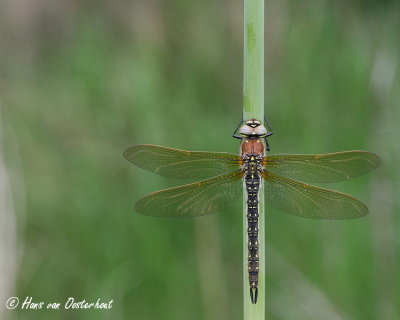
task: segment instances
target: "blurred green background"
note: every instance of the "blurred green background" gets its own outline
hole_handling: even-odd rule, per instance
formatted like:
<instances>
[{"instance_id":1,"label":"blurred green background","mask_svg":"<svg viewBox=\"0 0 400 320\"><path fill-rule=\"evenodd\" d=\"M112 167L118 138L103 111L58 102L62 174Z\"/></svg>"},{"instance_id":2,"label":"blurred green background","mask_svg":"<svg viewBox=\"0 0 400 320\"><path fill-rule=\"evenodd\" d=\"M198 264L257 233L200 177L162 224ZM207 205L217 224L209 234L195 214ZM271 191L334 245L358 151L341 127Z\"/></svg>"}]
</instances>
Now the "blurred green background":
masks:
<instances>
[{"instance_id":1,"label":"blurred green background","mask_svg":"<svg viewBox=\"0 0 400 320\"><path fill-rule=\"evenodd\" d=\"M184 149L237 152L240 144L230 135L242 117L242 1L137 0L133 1L3 0L0 4L0 139L0 220L0 319L242 319L242 222L240 205L214 216L191 219L154 219L137 215L132 209L135 201L149 192L182 183L157 176L135 167L122 157L123 150L132 144L149 143ZM274 130L270 142L273 153L320 153L363 148L378 153L383 159L383 166L371 175L331 186L362 199L370 208L370 216L354 221L312 221L283 214L267 207L267 320L400 319L399 214L400 108L400 6L398 1L300 1L272 0L266 2L266 25L265 88L266 114ZM113 308L107 311L81 310L5 310L5 302L10 296L32 297L34 301L63 302L69 297L90 301L114 299Z\"/></svg>"}]
</instances>

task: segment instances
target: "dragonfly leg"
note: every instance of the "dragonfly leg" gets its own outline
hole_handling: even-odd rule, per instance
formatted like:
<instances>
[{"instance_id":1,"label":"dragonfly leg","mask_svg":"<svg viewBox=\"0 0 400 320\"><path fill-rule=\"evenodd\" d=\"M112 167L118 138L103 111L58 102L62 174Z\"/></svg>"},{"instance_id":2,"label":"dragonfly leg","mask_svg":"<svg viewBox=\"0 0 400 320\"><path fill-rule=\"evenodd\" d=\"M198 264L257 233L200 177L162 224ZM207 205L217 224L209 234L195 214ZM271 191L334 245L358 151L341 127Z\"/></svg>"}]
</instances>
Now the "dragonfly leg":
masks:
<instances>
[{"instance_id":1,"label":"dragonfly leg","mask_svg":"<svg viewBox=\"0 0 400 320\"><path fill-rule=\"evenodd\" d=\"M268 142L267 138L265 138L266 147L266 151L270 151L269 143Z\"/></svg>"},{"instance_id":2,"label":"dragonfly leg","mask_svg":"<svg viewBox=\"0 0 400 320\"><path fill-rule=\"evenodd\" d=\"M235 130L232 135L232 137L239 139L240 139L244 138L238 134L237 133L237 132L242 124L243 124L243 119L239 124Z\"/></svg>"}]
</instances>

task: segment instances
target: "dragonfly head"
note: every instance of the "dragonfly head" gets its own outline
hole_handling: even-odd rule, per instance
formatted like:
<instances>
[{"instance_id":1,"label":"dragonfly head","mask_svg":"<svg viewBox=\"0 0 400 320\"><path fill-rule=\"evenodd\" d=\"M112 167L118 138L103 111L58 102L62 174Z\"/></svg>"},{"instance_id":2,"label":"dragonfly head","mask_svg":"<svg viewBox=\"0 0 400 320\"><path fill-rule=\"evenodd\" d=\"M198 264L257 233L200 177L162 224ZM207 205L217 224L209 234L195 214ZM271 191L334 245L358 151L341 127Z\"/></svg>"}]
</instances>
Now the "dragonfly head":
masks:
<instances>
[{"instance_id":1,"label":"dragonfly head","mask_svg":"<svg viewBox=\"0 0 400 320\"><path fill-rule=\"evenodd\" d=\"M259 120L255 119L250 119L245 121L243 125L242 124L243 122L240 123L233 134L233 137L239 139L253 139L264 138L266 145L266 151L270 151L269 145L267 139L273 133L271 128L266 118L264 118L265 122L265 126Z\"/></svg>"},{"instance_id":2,"label":"dragonfly head","mask_svg":"<svg viewBox=\"0 0 400 320\"><path fill-rule=\"evenodd\" d=\"M259 120L255 119L251 119L244 122L246 123L239 128L239 133L242 137L251 138L264 138L272 134L272 131L268 131L267 129Z\"/></svg>"}]
</instances>

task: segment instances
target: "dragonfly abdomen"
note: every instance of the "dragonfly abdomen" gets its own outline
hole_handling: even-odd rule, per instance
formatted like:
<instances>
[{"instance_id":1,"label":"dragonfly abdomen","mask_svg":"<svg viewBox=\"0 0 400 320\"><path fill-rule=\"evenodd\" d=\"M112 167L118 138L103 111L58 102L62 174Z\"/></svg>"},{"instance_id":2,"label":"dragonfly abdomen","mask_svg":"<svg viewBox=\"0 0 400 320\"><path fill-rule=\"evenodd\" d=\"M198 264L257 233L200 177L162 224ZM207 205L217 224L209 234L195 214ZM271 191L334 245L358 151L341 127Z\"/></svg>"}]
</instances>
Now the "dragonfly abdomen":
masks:
<instances>
[{"instance_id":1,"label":"dragonfly abdomen","mask_svg":"<svg viewBox=\"0 0 400 320\"><path fill-rule=\"evenodd\" d=\"M258 287L259 259L258 246L258 220L259 216L258 209L258 194L260 182L260 177L257 171L252 170L247 173L245 177L245 181L247 193L247 221L248 243L248 267L250 290L250 294L252 303L257 303Z\"/></svg>"}]
</instances>

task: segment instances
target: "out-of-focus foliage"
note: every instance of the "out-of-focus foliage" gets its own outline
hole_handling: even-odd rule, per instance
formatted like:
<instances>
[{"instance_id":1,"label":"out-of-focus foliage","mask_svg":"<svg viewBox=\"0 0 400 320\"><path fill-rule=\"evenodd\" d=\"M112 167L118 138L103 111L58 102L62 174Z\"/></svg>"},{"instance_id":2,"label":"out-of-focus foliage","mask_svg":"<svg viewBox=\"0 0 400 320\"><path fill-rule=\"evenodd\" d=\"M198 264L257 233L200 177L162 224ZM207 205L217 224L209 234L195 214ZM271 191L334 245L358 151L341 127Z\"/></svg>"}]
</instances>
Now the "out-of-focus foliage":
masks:
<instances>
[{"instance_id":1,"label":"out-of-focus foliage","mask_svg":"<svg viewBox=\"0 0 400 320\"><path fill-rule=\"evenodd\" d=\"M125 148L136 143L150 143L185 149L236 152L239 143L230 136L241 117L242 69L242 5L240 1L54 1L3 0L0 6L0 99L5 158L13 187L18 235L16 289L8 295L33 296L33 301L62 302L69 298L114 301L112 311L49 311L15 310L2 313L7 319L242 319L242 242L241 210L238 206L216 216L193 219L151 219L133 213L133 203L148 192L181 183L155 176L131 165L121 155ZM311 221L282 214L267 207L267 319L399 319L400 274L399 261L399 202L400 108L399 53L400 7L396 1L273 1L266 1L266 114L274 130L270 142L273 153L318 153L357 149L373 150L382 156L384 165L370 176L331 186L363 199L370 208L370 216L354 221Z\"/></svg>"}]
</instances>

